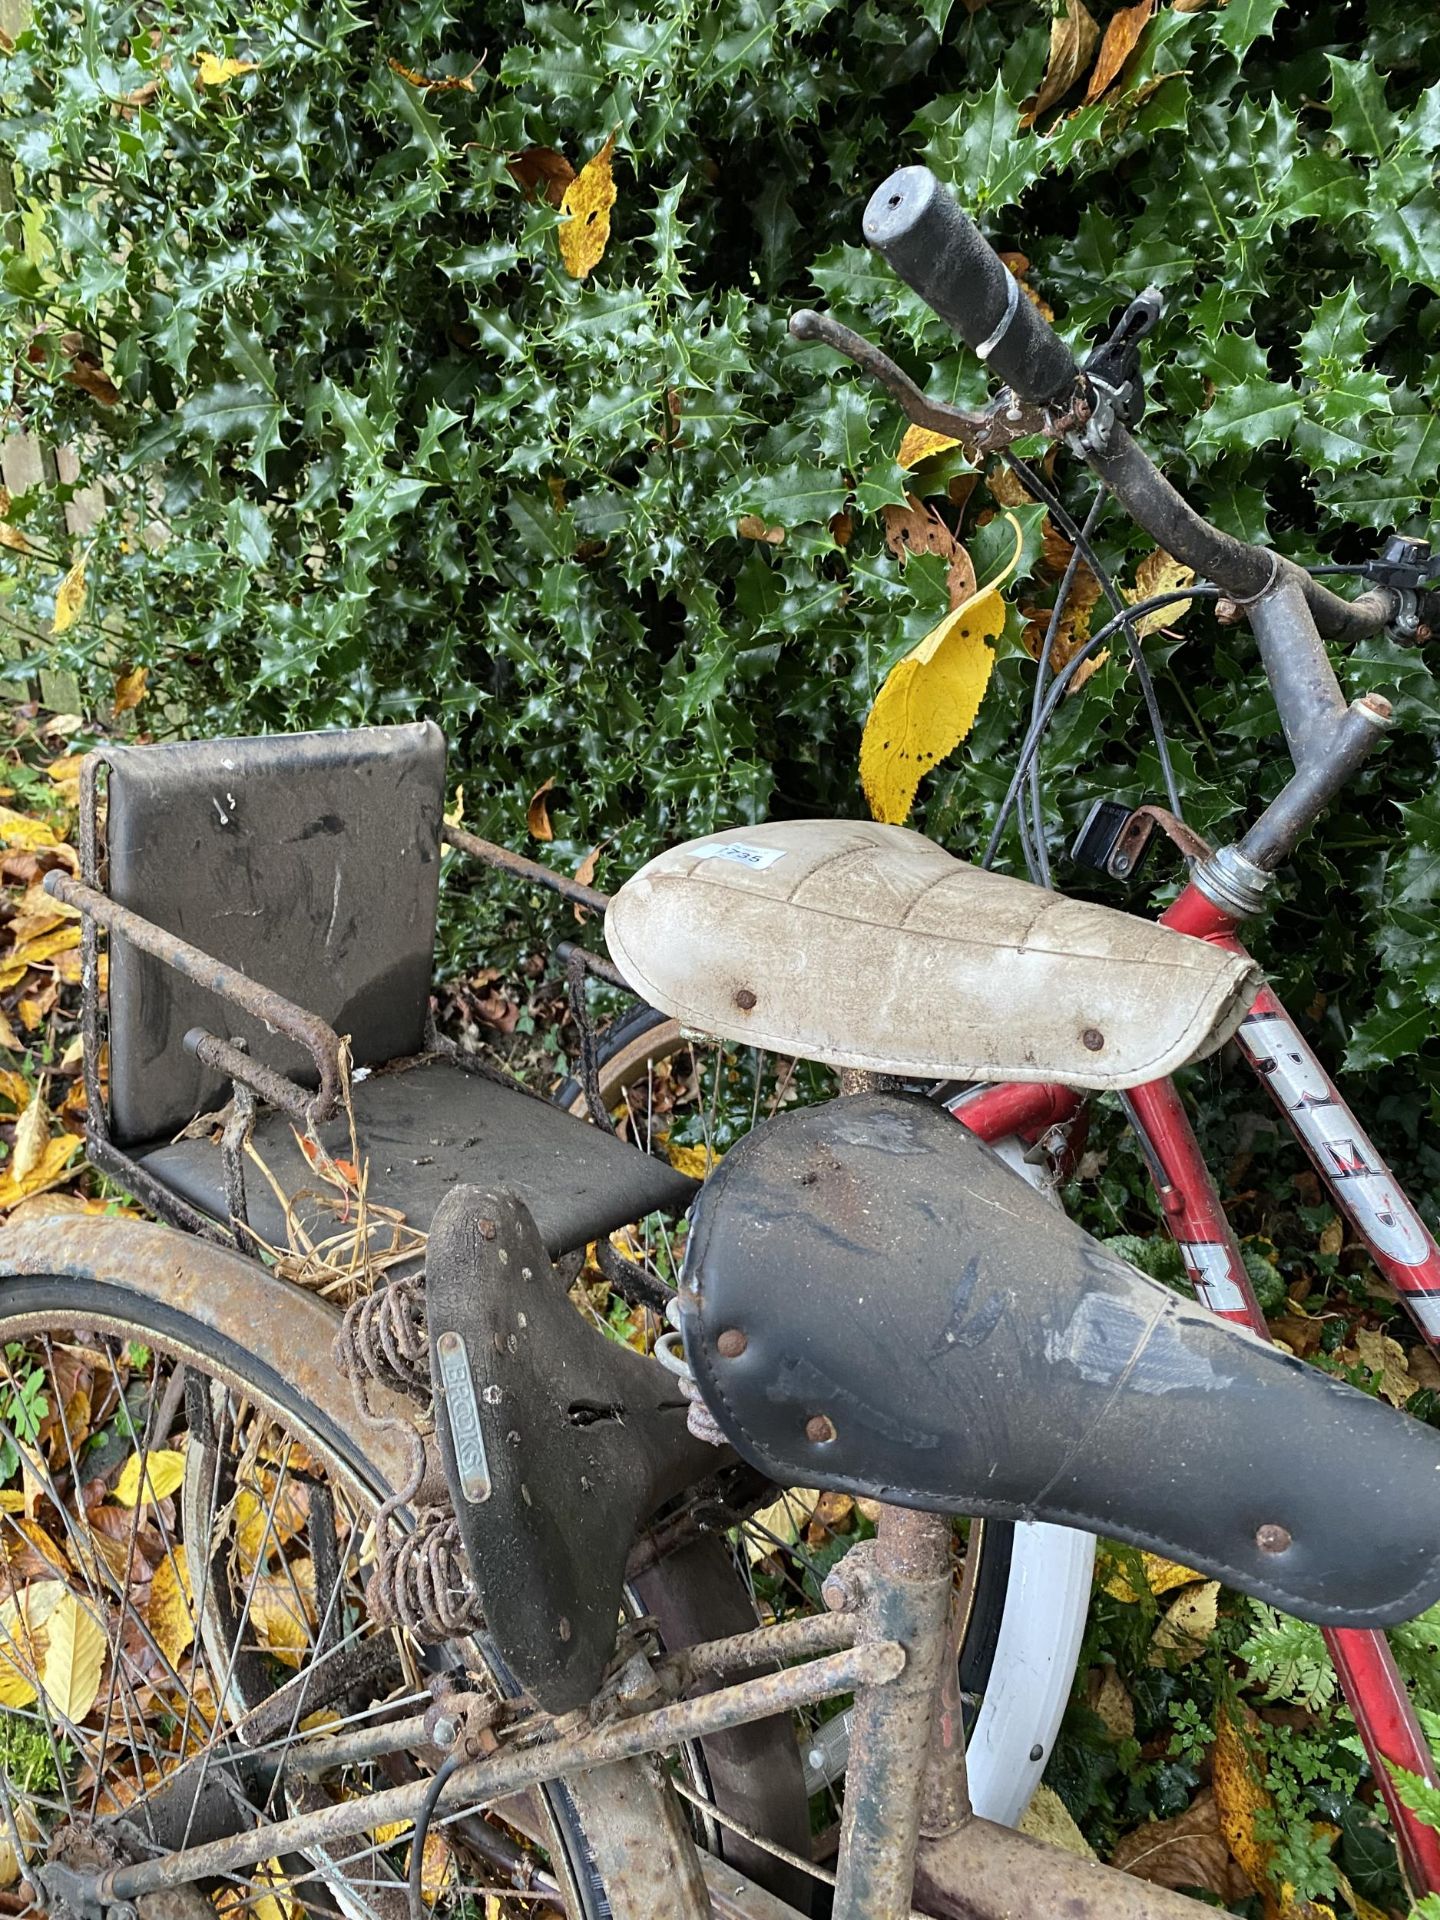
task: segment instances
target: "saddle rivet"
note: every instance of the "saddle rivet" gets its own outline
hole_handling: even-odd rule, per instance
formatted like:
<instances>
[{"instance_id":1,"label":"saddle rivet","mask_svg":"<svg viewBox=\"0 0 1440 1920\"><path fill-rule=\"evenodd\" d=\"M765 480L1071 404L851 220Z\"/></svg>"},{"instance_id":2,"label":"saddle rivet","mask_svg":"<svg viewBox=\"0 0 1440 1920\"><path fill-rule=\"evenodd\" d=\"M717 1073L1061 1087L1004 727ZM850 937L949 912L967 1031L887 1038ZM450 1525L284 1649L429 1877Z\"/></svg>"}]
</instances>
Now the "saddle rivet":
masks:
<instances>
[{"instance_id":1,"label":"saddle rivet","mask_svg":"<svg viewBox=\"0 0 1440 1920\"><path fill-rule=\"evenodd\" d=\"M481 1219L478 1224L478 1230L483 1240L490 1241L495 1239L497 1231L496 1223L492 1220Z\"/></svg>"},{"instance_id":2,"label":"saddle rivet","mask_svg":"<svg viewBox=\"0 0 1440 1920\"><path fill-rule=\"evenodd\" d=\"M757 995L752 989L742 988L737 990L734 996L734 1001L737 1007L744 1011L751 1011L757 1005Z\"/></svg>"},{"instance_id":3,"label":"saddle rivet","mask_svg":"<svg viewBox=\"0 0 1440 1920\"><path fill-rule=\"evenodd\" d=\"M1103 1033L1097 1028L1091 1027L1084 1030L1080 1036L1083 1046L1089 1051L1100 1051L1104 1046L1105 1042Z\"/></svg>"},{"instance_id":4,"label":"saddle rivet","mask_svg":"<svg viewBox=\"0 0 1440 1920\"><path fill-rule=\"evenodd\" d=\"M806 1439L815 1444L828 1444L836 1438L837 1431L833 1422L826 1414L816 1414L806 1422L805 1433Z\"/></svg>"},{"instance_id":5,"label":"saddle rivet","mask_svg":"<svg viewBox=\"0 0 1440 1920\"><path fill-rule=\"evenodd\" d=\"M567 1644L571 1637L572 1629L568 1618L561 1616L558 1625L559 1639Z\"/></svg>"},{"instance_id":6,"label":"saddle rivet","mask_svg":"<svg viewBox=\"0 0 1440 1920\"><path fill-rule=\"evenodd\" d=\"M732 1328L722 1331L717 1340L717 1349L720 1355L728 1359L738 1358L745 1352L748 1345L748 1338L741 1330Z\"/></svg>"},{"instance_id":7,"label":"saddle rivet","mask_svg":"<svg viewBox=\"0 0 1440 1920\"><path fill-rule=\"evenodd\" d=\"M1292 1545L1292 1536L1287 1529L1277 1523L1265 1523L1260 1526L1255 1536L1256 1547L1263 1553L1276 1554L1286 1551Z\"/></svg>"}]
</instances>

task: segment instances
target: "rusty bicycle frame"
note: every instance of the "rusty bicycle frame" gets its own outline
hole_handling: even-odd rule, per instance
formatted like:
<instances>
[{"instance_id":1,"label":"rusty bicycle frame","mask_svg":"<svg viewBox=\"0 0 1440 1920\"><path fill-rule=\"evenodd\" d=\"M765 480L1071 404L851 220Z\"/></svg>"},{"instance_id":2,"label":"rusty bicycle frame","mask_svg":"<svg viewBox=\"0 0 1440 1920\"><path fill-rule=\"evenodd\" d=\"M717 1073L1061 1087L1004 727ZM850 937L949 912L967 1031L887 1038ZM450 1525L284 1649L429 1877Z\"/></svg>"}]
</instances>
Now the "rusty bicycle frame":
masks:
<instances>
[{"instance_id":1,"label":"rusty bicycle frame","mask_svg":"<svg viewBox=\"0 0 1440 1920\"><path fill-rule=\"evenodd\" d=\"M874 1541L853 1546L825 1583L828 1612L653 1658L637 1647L581 1714L524 1721L515 1738L487 1754L454 1747L444 1781L424 1780L315 1809L158 1856L83 1873L57 1862L39 1870L48 1894L90 1920L135 1920L146 1897L313 1849L398 1821L469 1810L615 1763L663 1756L679 1744L853 1693L847 1780L834 1885L834 1920L907 1920L916 1909L939 1920L1194 1920L1195 1902L977 1819L968 1802L956 1666L953 1523L947 1515L884 1505ZM1236 596L1231 610L1249 615L1296 763L1295 777L1239 844L1199 860L1192 875L1194 924L1170 920L1201 937L1229 939L1237 922L1260 909L1271 873L1359 765L1389 716L1378 695L1346 704L1320 639L1373 633L1405 614L1404 594L1383 585L1353 603L1338 599L1291 564L1216 532L1164 481L1083 372L1055 405L1040 407L1005 394L982 415L934 405L877 349L824 316L802 313L793 324L797 336L834 347L884 383L912 418L984 452L1036 432L1070 443L1156 541ZM259 988L118 907L101 892L94 845L84 846L81 881L52 874L46 887L85 914L87 1019L97 1019L96 925L105 925L285 1031L310 1053L321 1082L317 1093L265 1073L225 1042L197 1033L188 1042L250 1091L304 1119L318 1118L333 1100L339 1041L322 1022ZM301 1778L365 1754L436 1750L436 1727L428 1716L351 1734L299 1736L279 1758ZM797 1912L713 1860L703 1879L675 1889L674 1919L783 1920ZM606 896L454 828L446 836L457 849L599 912ZM999 1117L987 1133L1033 1129L1066 1116L1064 1089L987 1089ZM569 958L572 997L582 1001L585 969L615 983L615 970L576 949ZM597 1121L608 1123L594 1085L593 1044L587 1043L586 1091ZM873 1075L846 1074L846 1094L878 1084ZM1005 316L986 349L1001 339L1017 306L1013 284ZM127 1161L121 1176L147 1200L152 1195ZM720 1677L728 1684L687 1698L696 1683ZM616 1912L641 1912L620 1885ZM1423 1879L1427 1862L1409 1853L1406 1866ZM175 1221L216 1237L212 1222Z\"/></svg>"}]
</instances>

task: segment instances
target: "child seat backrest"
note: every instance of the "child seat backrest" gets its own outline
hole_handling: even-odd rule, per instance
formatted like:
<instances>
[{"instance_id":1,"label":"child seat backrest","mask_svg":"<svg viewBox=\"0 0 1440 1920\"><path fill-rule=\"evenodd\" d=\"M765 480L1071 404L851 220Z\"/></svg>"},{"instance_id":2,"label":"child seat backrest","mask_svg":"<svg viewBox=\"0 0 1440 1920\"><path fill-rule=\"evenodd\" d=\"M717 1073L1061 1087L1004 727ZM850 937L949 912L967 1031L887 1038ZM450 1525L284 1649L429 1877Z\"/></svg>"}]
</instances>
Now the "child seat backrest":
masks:
<instances>
[{"instance_id":1,"label":"child seat backrest","mask_svg":"<svg viewBox=\"0 0 1440 1920\"><path fill-rule=\"evenodd\" d=\"M444 786L444 739L435 724L421 724L101 750L109 770L106 840L111 898L326 1020L350 1045L357 1066L417 1053L423 1046L434 947ZM316 1080L309 1056L294 1043L115 936L109 941L110 1130L118 1144L165 1138L228 1098L228 1083L203 1067L182 1047L185 1032L198 1025L224 1038L244 1037L252 1057L309 1085Z\"/></svg>"}]
</instances>

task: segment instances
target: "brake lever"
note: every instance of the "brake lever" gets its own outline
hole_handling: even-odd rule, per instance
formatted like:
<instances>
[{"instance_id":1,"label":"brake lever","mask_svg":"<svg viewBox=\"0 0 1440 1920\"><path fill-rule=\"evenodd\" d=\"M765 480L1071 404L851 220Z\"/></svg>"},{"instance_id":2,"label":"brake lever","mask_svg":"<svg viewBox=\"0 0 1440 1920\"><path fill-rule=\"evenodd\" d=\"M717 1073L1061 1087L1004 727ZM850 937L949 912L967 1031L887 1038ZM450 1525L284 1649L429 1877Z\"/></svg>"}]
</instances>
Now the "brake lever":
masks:
<instances>
[{"instance_id":1,"label":"brake lever","mask_svg":"<svg viewBox=\"0 0 1440 1920\"><path fill-rule=\"evenodd\" d=\"M817 341L850 358L863 372L887 389L915 425L958 441L970 457L999 450L1014 441L1040 432L1059 438L1075 424L1074 418L1056 419L1043 407L1021 402L1006 389L988 409L975 412L932 401L880 348L830 316L807 308L794 313L788 326L793 338L807 342Z\"/></svg>"}]
</instances>

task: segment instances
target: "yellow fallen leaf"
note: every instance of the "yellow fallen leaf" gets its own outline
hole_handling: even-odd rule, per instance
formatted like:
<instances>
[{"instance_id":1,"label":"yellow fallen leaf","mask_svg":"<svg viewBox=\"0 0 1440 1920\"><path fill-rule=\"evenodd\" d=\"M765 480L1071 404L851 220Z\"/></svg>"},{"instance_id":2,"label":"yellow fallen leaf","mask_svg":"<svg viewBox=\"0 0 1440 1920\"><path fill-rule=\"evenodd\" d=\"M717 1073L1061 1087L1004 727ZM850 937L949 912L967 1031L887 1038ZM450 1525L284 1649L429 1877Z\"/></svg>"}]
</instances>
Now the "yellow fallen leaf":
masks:
<instances>
[{"instance_id":1,"label":"yellow fallen leaf","mask_svg":"<svg viewBox=\"0 0 1440 1920\"><path fill-rule=\"evenodd\" d=\"M9 848L20 850L34 850L51 847L58 843L58 837L52 828L42 821L0 805L0 843Z\"/></svg>"},{"instance_id":2,"label":"yellow fallen leaf","mask_svg":"<svg viewBox=\"0 0 1440 1920\"><path fill-rule=\"evenodd\" d=\"M15 1052L22 1051L24 1044L16 1032L5 1010L0 1007L0 1050Z\"/></svg>"},{"instance_id":3,"label":"yellow fallen leaf","mask_svg":"<svg viewBox=\"0 0 1440 1920\"><path fill-rule=\"evenodd\" d=\"M0 1706L16 1709L30 1705L36 1698L48 1642L46 1627L69 1590L62 1580L44 1580L33 1583L0 1604Z\"/></svg>"},{"instance_id":4,"label":"yellow fallen leaf","mask_svg":"<svg viewBox=\"0 0 1440 1920\"><path fill-rule=\"evenodd\" d=\"M444 813L443 818L446 825L457 828L463 825L464 815L464 789L463 784L456 787L453 807Z\"/></svg>"},{"instance_id":5,"label":"yellow fallen leaf","mask_svg":"<svg viewBox=\"0 0 1440 1920\"><path fill-rule=\"evenodd\" d=\"M1404 1348L1395 1340L1376 1329L1359 1328L1354 1334L1353 1345L1359 1363L1372 1372L1380 1375L1379 1394L1395 1406L1402 1409L1416 1390L1416 1383L1411 1377Z\"/></svg>"},{"instance_id":6,"label":"yellow fallen leaf","mask_svg":"<svg viewBox=\"0 0 1440 1920\"><path fill-rule=\"evenodd\" d=\"M48 1640L41 1681L48 1706L65 1721L77 1725L87 1717L97 1698L107 1647L105 1631L75 1593L67 1592L48 1621Z\"/></svg>"},{"instance_id":7,"label":"yellow fallen leaf","mask_svg":"<svg viewBox=\"0 0 1440 1920\"><path fill-rule=\"evenodd\" d=\"M1222 1703L1216 1717L1216 1735L1212 1751L1212 1782L1221 1831L1232 1855L1263 1898L1264 1920L1334 1920L1333 1909L1323 1903L1297 1900L1293 1886L1276 1882L1270 1850L1257 1836L1257 1815L1272 1813L1272 1801L1231 1709ZM1257 1718L1241 1705L1239 1711L1246 1726L1258 1726ZM1335 1829L1313 1828L1318 1839Z\"/></svg>"},{"instance_id":8,"label":"yellow fallen leaf","mask_svg":"<svg viewBox=\"0 0 1440 1920\"><path fill-rule=\"evenodd\" d=\"M1142 1553L1141 1558L1143 1576L1150 1593L1157 1598L1181 1586L1193 1585L1205 1577L1200 1573L1152 1553ZM1102 1583L1103 1590L1122 1602L1133 1602L1143 1597L1135 1592L1124 1568L1117 1566Z\"/></svg>"},{"instance_id":9,"label":"yellow fallen leaf","mask_svg":"<svg viewBox=\"0 0 1440 1920\"><path fill-rule=\"evenodd\" d=\"M200 85L206 87L218 87L243 74L258 70L258 63L219 56L209 52L201 52L197 57L197 77Z\"/></svg>"},{"instance_id":10,"label":"yellow fallen leaf","mask_svg":"<svg viewBox=\"0 0 1440 1920\"><path fill-rule=\"evenodd\" d=\"M866 720L860 751L860 778L874 819L898 825L907 818L920 778L948 755L972 727L995 663L992 641L1003 631L1006 609L999 588L1019 563L1024 540L1020 523L1007 513L1015 535L1015 548L1006 567L982 589L960 603L917 646L891 669Z\"/></svg>"},{"instance_id":11,"label":"yellow fallen leaf","mask_svg":"<svg viewBox=\"0 0 1440 1920\"><path fill-rule=\"evenodd\" d=\"M584 279L602 259L610 234L610 211L617 198L611 164L616 135L612 133L600 151L589 159L565 190L561 205L561 213L568 216L559 227L559 241L562 263L573 278Z\"/></svg>"},{"instance_id":12,"label":"yellow fallen leaf","mask_svg":"<svg viewBox=\"0 0 1440 1920\"><path fill-rule=\"evenodd\" d=\"M777 1499L753 1514L745 1535L747 1552L752 1563L798 1540L821 1498L818 1489L792 1488L782 1492Z\"/></svg>"},{"instance_id":13,"label":"yellow fallen leaf","mask_svg":"<svg viewBox=\"0 0 1440 1920\"><path fill-rule=\"evenodd\" d=\"M40 1162L50 1138L49 1111L43 1098L43 1085L38 1087L17 1123L10 1165L11 1177L22 1186Z\"/></svg>"},{"instance_id":14,"label":"yellow fallen leaf","mask_svg":"<svg viewBox=\"0 0 1440 1920\"><path fill-rule=\"evenodd\" d=\"M26 555L33 554L39 551L22 531L0 518L0 546Z\"/></svg>"},{"instance_id":15,"label":"yellow fallen leaf","mask_svg":"<svg viewBox=\"0 0 1440 1920\"><path fill-rule=\"evenodd\" d=\"M449 1842L443 1832L432 1830L426 1836L421 1859L421 1884L422 1898L427 1906L433 1906L453 1876L455 1868L454 1856ZM407 1855L406 1872L409 1872L413 1846Z\"/></svg>"},{"instance_id":16,"label":"yellow fallen leaf","mask_svg":"<svg viewBox=\"0 0 1440 1920\"><path fill-rule=\"evenodd\" d=\"M938 453L958 445L959 441L952 437L912 424L906 430L896 456L898 465L908 468L916 465Z\"/></svg>"},{"instance_id":17,"label":"yellow fallen leaf","mask_svg":"<svg viewBox=\"0 0 1440 1920\"><path fill-rule=\"evenodd\" d=\"M247 1486L237 1493L234 1512L235 1541L242 1569L248 1575L263 1557L266 1561L301 1530L308 1516L308 1493L302 1483L291 1477L276 1491L276 1475L261 1473L259 1492Z\"/></svg>"},{"instance_id":18,"label":"yellow fallen leaf","mask_svg":"<svg viewBox=\"0 0 1440 1920\"><path fill-rule=\"evenodd\" d=\"M12 1514L24 1512L24 1493L18 1489L0 1489L0 1513L8 1513Z\"/></svg>"},{"instance_id":19,"label":"yellow fallen leaf","mask_svg":"<svg viewBox=\"0 0 1440 1920\"><path fill-rule=\"evenodd\" d=\"M1136 1724L1135 1709L1132 1699L1114 1667L1107 1666L1092 1705L1094 1711L1114 1738L1118 1740L1133 1738Z\"/></svg>"},{"instance_id":20,"label":"yellow fallen leaf","mask_svg":"<svg viewBox=\"0 0 1440 1920\"><path fill-rule=\"evenodd\" d=\"M1058 1795L1052 1788L1041 1782L1018 1824L1018 1831L1030 1838L1090 1860L1098 1857Z\"/></svg>"},{"instance_id":21,"label":"yellow fallen leaf","mask_svg":"<svg viewBox=\"0 0 1440 1920\"><path fill-rule=\"evenodd\" d=\"M382 1848L392 1845L395 1840L411 1831L414 1823L410 1818L381 1824L367 1831L377 1847Z\"/></svg>"},{"instance_id":22,"label":"yellow fallen leaf","mask_svg":"<svg viewBox=\"0 0 1440 1920\"><path fill-rule=\"evenodd\" d=\"M43 1192L62 1179L82 1144L78 1138L70 1135L60 1135L50 1140L44 1149L40 1159L24 1181L17 1180L12 1169L7 1167L0 1175L0 1212L4 1212L30 1196Z\"/></svg>"},{"instance_id":23,"label":"yellow fallen leaf","mask_svg":"<svg viewBox=\"0 0 1440 1920\"><path fill-rule=\"evenodd\" d=\"M1219 1581L1208 1581L1199 1587L1183 1591L1158 1622L1152 1638L1148 1664L1154 1666L1189 1664L1202 1655L1216 1627L1220 1586Z\"/></svg>"},{"instance_id":24,"label":"yellow fallen leaf","mask_svg":"<svg viewBox=\"0 0 1440 1920\"><path fill-rule=\"evenodd\" d=\"M69 923L18 946L12 957L16 961L24 961L27 968L42 965L64 952L77 949L81 941L81 928L78 924Z\"/></svg>"},{"instance_id":25,"label":"yellow fallen leaf","mask_svg":"<svg viewBox=\"0 0 1440 1920\"><path fill-rule=\"evenodd\" d=\"M421 72L406 67L391 58L387 63L392 71L417 88L435 91L465 90L473 93L475 89L473 75L479 66L472 68L470 73L463 76L428 76Z\"/></svg>"},{"instance_id":26,"label":"yellow fallen leaf","mask_svg":"<svg viewBox=\"0 0 1440 1920\"><path fill-rule=\"evenodd\" d=\"M117 715L137 708L146 694L147 670L143 665L123 672L118 676L115 684L114 711Z\"/></svg>"},{"instance_id":27,"label":"yellow fallen leaf","mask_svg":"<svg viewBox=\"0 0 1440 1920\"><path fill-rule=\"evenodd\" d=\"M86 599L86 556L82 555L64 576L57 591L52 626L53 635L61 635L73 626L84 610Z\"/></svg>"},{"instance_id":28,"label":"yellow fallen leaf","mask_svg":"<svg viewBox=\"0 0 1440 1920\"><path fill-rule=\"evenodd\" d=\"M133 1508L143 1501L150 1502L165 1499L178 1490L184 1479L185 1461L183 1454L170 1448L129 1455L112 1491L112 1498L120 1505Z\"/></svg>"},{"instance_id":29,"label":"yellow fallen leaf","mask_svg":"<svg viewBox=\"0 0 1440 1920\"><path fill-rule=\"evenodd\" d=\"M1184 589L1194 582L1195 572L1157 547L1138 564L1134 586L1123 590L1123 596L1130 605L1156 595ZM1136 622L1135 632L1142 637L1178 623L1188 614L1193 602L1185 599L1153 611Z\"/></svg>"},{"instance_id":30,"label":"yellow fallen leaf","mask_svg":"<svg viewBox=\"0 0 1440 1920\"><path fill-rule=\"evenodd\" d=\"M255 1582L250 1596L249 1617L250 1625L261 1645L286 1665L299 1666L299 1657L310 1649L311 1638L307 1604L303 1589L298 1594L291 1574L283 1572L263 1576Z\"/></svg>"},{"instance_id":31,"label":"yellow fallen leaf","mask_svg":"<svg viewBox=\"0 0 1440 1920\"><path fill-rule=\"evenodd\" d=\"M990 586L949 613L918 646L891 670L868 716L861 742L860 777L873 818L898 825L907 818L921 777L949 755L971 730L994 666L993 642L1005 625L1005 603L996 588Z\"/></svg>"},{"instance_id":32,"label":"yellow fallen leaf","mask_svg":"<svg viewBox=\"0 0 1440 1920\"><path fill-rule=\"evenodd\" d=\"M155 1568L146 1613L147 1623L157 1643L173 1668L194 1640L193 1606L185 1547L180 1544Z\"/></svg>"},{"instance_id":33,"label":"yellow fallen leaf","mask_svg":"<svg viewBox=\"0 0 1440 1920\"><path fill-rule=\"evenodd\" d=\"M712 1154L707 1147L676 1143L666 1140L665 1153L670 1165L683 1174L698 1180L704 1180L722 1156Z\"/></svg>"}]
</instances>

